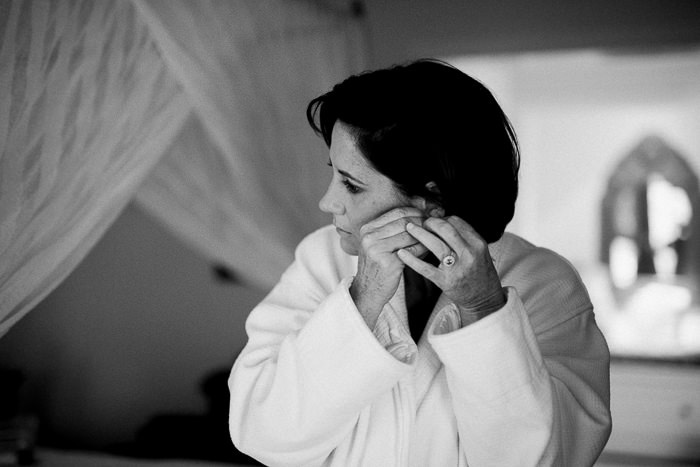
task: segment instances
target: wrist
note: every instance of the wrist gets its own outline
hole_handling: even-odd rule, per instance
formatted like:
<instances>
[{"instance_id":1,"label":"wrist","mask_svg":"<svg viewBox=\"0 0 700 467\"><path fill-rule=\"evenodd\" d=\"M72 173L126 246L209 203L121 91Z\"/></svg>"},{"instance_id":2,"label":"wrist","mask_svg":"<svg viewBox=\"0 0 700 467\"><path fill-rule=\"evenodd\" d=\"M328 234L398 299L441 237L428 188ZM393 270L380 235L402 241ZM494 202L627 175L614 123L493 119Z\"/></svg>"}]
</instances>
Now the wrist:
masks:
<instances>
[{"instance_id":1,"label":"wrist","mask_svg":"<svg viewBox=\"0 0 700 467\"><path fill-rule=\"evenodd\" d=\"M349 293L354 303L356 308L370 329L373 330L382 308L374 305L367 298L367 294L362 292L361 288L357 283L356 279L350 284Z\"/></svg>"},{"instance_id":2,"label":"wrist","mask_svg":"<svg viewBox=\"0 0 700 467\"><path fill-rule=\"evenodd\" d=\"M457 304L463 326L479 320L501 309L506 304L506 295L502 287L500 287L489 295L469 304Z\"/></svg>"}]
</instances>

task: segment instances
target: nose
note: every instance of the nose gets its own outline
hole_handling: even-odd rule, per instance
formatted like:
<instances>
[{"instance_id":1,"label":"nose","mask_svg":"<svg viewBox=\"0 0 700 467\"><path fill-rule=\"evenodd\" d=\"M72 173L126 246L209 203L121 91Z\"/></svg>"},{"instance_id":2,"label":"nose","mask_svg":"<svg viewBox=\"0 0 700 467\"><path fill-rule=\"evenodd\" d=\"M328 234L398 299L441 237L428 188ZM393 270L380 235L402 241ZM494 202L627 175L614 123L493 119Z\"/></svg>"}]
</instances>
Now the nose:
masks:
<instances>
[{"instance_id":1,"label":"nose","mask_svg":"<svg viewBox=\"0 0 700 467\"><path fill-rule=\"evenodd\" d=\"M326 192L319 202L319 209L324 212L335 215L341 215L345 212L344 207L335 194L331 184L328 188Z\"/></svg>"}]
</instances>

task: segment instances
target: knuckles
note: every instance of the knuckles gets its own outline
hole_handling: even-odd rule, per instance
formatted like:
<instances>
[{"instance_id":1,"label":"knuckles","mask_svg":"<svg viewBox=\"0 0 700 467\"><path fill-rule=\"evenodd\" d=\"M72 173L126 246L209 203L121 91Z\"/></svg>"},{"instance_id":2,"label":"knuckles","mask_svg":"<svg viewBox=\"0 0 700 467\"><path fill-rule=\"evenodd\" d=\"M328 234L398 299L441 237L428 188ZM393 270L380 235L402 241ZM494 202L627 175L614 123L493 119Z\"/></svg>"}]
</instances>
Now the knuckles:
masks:
<instances>
[{"instance_id":1,"label":"knuckles","mask_svg":"<svg viewBox=\"0 0 700 467\"><path fill-rule=\"evenodd\" d=\"M392 214L396 215L402 218L408 217L414 214L410 208L406 207L400 207L394 209Z\"/></svg>"},{"instance_id":2,"label":"knuckles","mask_svg":"<svg viewBox=\"0 0 700 467\"><path fill-rule=\"evenodd\" d=\"M366 223L360 227L359 232L360 236L363 237L367 236L372 230L372 226L371 223Z\"/></svg>"},{"instance_id":3,"label":"knuckles","mask_svg":"<svg viewBox=\"0 0 700 467\"><path fill-rule=\"evenodd\" d=\"M361 242L362 242L364 246L368 246L374 243L375 241L376 233L373 231L369 231L362 234L361 235Z\"/></svg>"}]
</instances>

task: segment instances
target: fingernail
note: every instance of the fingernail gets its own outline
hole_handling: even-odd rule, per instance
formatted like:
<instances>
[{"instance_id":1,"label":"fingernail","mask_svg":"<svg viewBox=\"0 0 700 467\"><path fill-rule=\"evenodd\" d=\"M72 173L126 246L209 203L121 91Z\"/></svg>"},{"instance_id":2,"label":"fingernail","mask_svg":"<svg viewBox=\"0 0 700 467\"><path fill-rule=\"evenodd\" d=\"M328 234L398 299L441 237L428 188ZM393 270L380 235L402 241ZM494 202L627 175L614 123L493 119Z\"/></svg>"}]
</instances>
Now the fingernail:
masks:
<instances>
[{"instance_id":1,"label":"fingernail","mask_svg":"<svg viewBox=\"0 0 700 467\"><path fill-rule=\"evenodd\" d=\"M415 227L415 224L411 223L413 222L408 222L406 225L406 229L409 230Z\"/></svg>"},{"instance_id":2,"label":"fingernail","mask_svg":"<svg viewBox=\"0 0 700 467\"><path fill-rule=\"evenodd\" d=\"M444 216L444 210L440 208L434 208L429 212L429 216L432 217L438 217L440 218Z\"/></svg>"}]
</instances>

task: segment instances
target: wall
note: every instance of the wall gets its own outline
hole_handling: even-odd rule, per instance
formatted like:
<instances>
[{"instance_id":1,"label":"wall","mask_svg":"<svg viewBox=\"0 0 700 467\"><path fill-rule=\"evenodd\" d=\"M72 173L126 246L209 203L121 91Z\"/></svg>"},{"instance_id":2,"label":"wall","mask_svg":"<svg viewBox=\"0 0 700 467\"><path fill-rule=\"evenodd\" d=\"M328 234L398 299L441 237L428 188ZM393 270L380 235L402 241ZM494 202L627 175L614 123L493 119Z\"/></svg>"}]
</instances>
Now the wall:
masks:
<instances>
[{"instance_id":1,"label":"wall","mask_svg":"<svg viewBox=\"0 0 700 467\"><path fill-rule=\"evenodd\" d=\"M616 165L648 136L658 136L684 157L700 177L700 86L700 48L693 51L660 54L622 55L589 51L521 54L486 57L452 57L455 65L481 79L491 87L513 122L521 145L521 187L515 217L509 228L536 243L561 253L575 264L586 280L598 310L603 311L612 307L606 276L599 261L601 226L601 205L608 179Z\"/></svg>"},{"instance_id":2,"label":"wall","mask_svg":"<svg viewBox=\"0 0 700 467\"><path fill-rule=\"evenodd\" d=\"M515 0L365 0L373 63L378 67L422 56L454 56L458 55L603 47L608 48L649 50L700 44L700 2L689 0L616 0L564 1L554 2L546 0L519 1Z\"/></svg>"},{"instance_id":3,"label":"wall","mask_svg":"<svg viewBox=\"0 0 700 467\"><path fill-rule=\"evenodd\" d=\"M616 164L648 135L659 136L684 156L700 175L700 79L700 48L693 51L658 54L623 55L588 51L518 54L487 57L452 57L450 61L465 71L478 77L492 89L512 120L519 138L522 154L522 182L516 217L511 228L538 243L559 251L581 268L593 265L598 259L600 224L600 205L608 178Z\"/></svg>"},{"instance_id":4,"label":"wall","mask_svg":"<svg viewBox=\"0 0 700 467\"><path fill-rule=\"evenodd\" d=\"M204 413L205 401L198 384L212 371L229 368L245 342L244 321L249 311L264 296L262 291L239 284L229 285L215 281L208 263L175 239L157 223L135 206L130 205L81 264L54 292L6 334L0 342L0 366L20 366L28 379L23 386L26 408L38 411L49 441L83 447L97 448L130 440L135 430L156 413Z\"/></svg>"}]
</instances>

